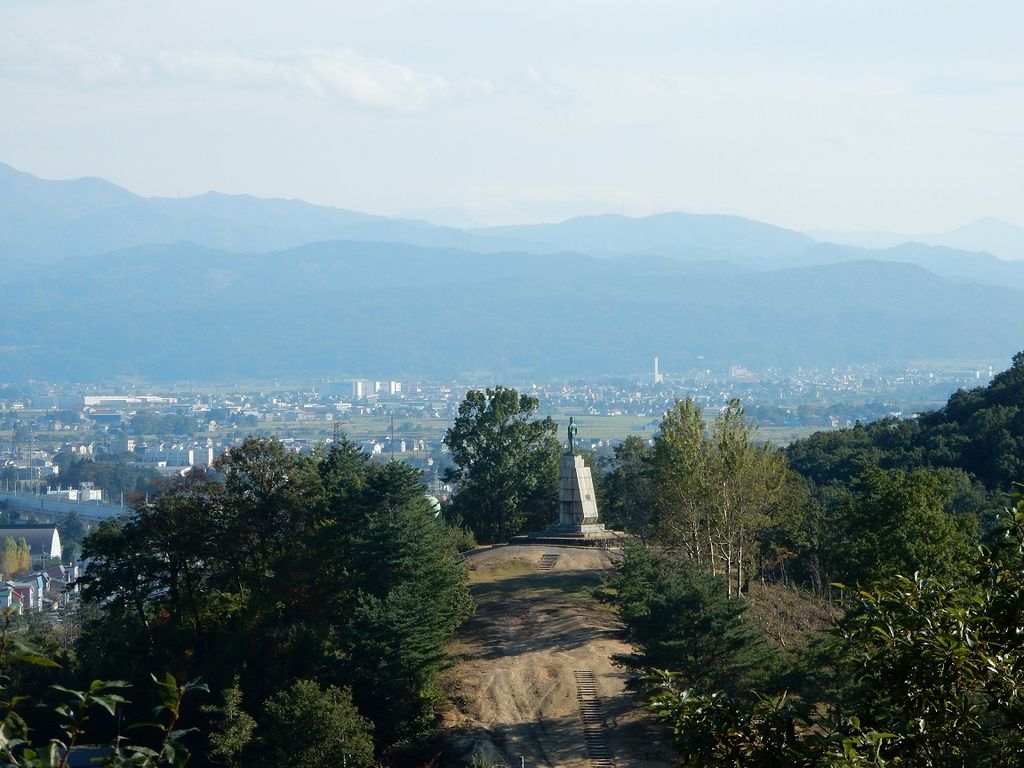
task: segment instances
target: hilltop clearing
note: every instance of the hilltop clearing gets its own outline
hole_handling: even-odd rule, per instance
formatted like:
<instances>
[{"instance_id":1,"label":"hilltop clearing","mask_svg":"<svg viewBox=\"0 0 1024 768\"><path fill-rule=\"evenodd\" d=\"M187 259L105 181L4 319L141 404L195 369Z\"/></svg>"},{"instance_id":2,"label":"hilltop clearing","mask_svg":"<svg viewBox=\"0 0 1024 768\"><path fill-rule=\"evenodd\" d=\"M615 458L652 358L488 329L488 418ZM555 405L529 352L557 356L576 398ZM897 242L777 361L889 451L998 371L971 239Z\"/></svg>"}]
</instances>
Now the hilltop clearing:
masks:
<instances>
[{"instance_id":1,"label":"hilltop clearing","mask_svg":"<svg viewBox=\"0 0 1024 768\"><path fill-rule=\"evenodd\" d=\"M591 595L612 567L614 554L601 550L532 546L505 546L473 552L468 558L472 591L478 606L476 615L465 623L451 651L457 665L450 671L454 707L446 724L451 747L467 765L475 754L493 762L517 767L523 757L527 766L573 768L609 763L590 762L596 751L605 746L615 766L640 768L672 765L674 756L650 717L644 713L636 696L625 690L626 671L612 664L612 655L631 650L621 638L620 625L614 614ZM578 695L577 672L593 674L593 695L583 692L588 700L596 699L605 724L585 727ZM545 554L559 555L548 571L538 569Z\"/></svg>"}]
</instances>

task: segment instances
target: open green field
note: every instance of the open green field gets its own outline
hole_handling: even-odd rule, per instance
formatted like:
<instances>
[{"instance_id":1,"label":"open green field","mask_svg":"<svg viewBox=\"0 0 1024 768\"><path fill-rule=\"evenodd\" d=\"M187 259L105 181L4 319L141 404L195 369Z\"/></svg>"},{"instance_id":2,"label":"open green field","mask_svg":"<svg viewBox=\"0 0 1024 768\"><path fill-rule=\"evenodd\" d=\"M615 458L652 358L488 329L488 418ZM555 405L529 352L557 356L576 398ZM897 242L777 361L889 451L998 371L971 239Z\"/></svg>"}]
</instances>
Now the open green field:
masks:
<instances>
[{"instance_id":1,"label":"open green field","mask_svg":"<svg viewBox=\"0 0 1024 768\"><path fill-rule=\"evenodd\" d=\"M552 414L552 418L559 424L559 438L563 438L570 414L575 417L581 440L619 440L631 435L639 435L645 438L653 437L658 432L659 418L630 415L605 416L601 415L582 415L565 412ZM779 446L783 446L826 428L820 427L797 427L762 427L757 430L756 438Z\"/></svg>"},{"instance_id":2,"label":"open green field","mask_svg":"<svg viewBox=\"0 0 1024 768\"><path fill-rule=\"evenodd\" d=\"M620 440L630 435L639 435L645 438L653 437L658 431L658 418L633 415L593 415L561 411L550 414L558 425L558 439L563 440L570 415L576 418L580 441L601 440ZM332 436L334 428L333 422L317 421L262 422L252 427L224 427L215 432L197 431L194 437L241 438L251 434L270 435L282 438L300 438L326 440ZM421 439L436 443L440 442L451 423L446 420L424 417L397 417L394 422L394 434L397 439ZM391 420L385 414L344 419L338 423L338 429L354 441L383 438L389 434ZM781 447L825 428L818 427L762 427L757 432L757 437ZM76 442L104 438L101 430L60 432L40 431L33 434L35 446L58 445L66 441ZM10 445L12 437L10 430L0 430L0 445ZM142 438L155 438L143 434Z\"/></svg>"}]
</instances>

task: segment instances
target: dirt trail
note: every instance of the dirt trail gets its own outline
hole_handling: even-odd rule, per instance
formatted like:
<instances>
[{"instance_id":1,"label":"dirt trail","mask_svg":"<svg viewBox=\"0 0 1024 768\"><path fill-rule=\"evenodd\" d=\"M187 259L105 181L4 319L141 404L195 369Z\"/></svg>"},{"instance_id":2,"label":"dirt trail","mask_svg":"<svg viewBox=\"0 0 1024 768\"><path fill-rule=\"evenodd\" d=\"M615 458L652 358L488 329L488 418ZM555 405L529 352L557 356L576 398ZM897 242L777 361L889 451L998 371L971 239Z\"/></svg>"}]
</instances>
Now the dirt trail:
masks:
<instances>
[{"instance_id":1,"label":"dirt trail","mask_svg":"<svg viewBox=\"0 0 1024 768\"><path fill-rule=\"evenodd\" d=\"M577 690L577 671L592 671L596 695L605 719L605 741L614 765L620 768L651 768L673 765L672 754L648 716L640 711L635 697L625 690L625 672L610 661L613 654L628 652L615 617L590 594L612 567L612 554L602 550L519 545L480 550L469 556L473 592L478 604L477 614L466 623L452 651L458 662L451 672L456 708L447 722L452 742L467 763L473 754L516 768L523 757L527 767L587 768L610 764L592 761L601 747L588 748ZM559 554L550 570L537 570L544 554ZM588 717L592 717L593 705L588 703Z\"/></svg>"}]
</instances>

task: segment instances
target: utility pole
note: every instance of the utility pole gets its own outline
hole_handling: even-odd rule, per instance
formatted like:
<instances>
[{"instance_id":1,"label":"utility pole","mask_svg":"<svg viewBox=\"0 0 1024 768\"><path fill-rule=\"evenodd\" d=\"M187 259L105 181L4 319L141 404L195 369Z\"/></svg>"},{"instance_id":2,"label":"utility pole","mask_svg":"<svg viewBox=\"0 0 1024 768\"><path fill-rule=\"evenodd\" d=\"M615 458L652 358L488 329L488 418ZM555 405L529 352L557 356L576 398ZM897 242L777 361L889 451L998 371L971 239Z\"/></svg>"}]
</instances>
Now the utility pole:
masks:
<instances>
[{"instance_id":1,"label":"utility pole","mask_svg":"<svg viewBox=\"0 0 1024 768\"><path fill-rule=\"evenodd\" d=\"M28 461L29 475L31 479L35 480L35 475L33 462L34 442L31 424L29 424L29 448ZM34 488L37 494L38 490L38 483L34 483Z\"/></svg>"}]
</instances>

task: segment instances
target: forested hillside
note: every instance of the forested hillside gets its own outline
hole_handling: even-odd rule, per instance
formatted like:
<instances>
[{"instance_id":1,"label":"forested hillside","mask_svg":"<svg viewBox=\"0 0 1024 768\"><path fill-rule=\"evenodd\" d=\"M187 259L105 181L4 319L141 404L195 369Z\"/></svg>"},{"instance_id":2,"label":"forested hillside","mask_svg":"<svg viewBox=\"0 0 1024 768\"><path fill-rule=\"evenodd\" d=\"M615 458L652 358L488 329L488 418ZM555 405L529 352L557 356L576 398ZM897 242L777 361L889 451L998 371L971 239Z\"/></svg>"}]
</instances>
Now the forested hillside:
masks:
<instances>
[{"instance_id":1,"label":"forested hillside","mask_svg":"<svg viewBox=\"0 0 1024 768\"><path fill-rule=\"evenodd\" d=\"M8 377L102 379L121 374L157 379L359 375L372 369L443 378L462 371L490 371L495 377L603 375L647 369L654 353L675 370L741 361L752 366L895 363L912 359L997 359L1010 356L1019 343L1017 306L1024 304L1024 292L1001 286L960 283L907 263L865 261L754 271L721 262L678 262L650 256L601 259L577 253L538 255L519 252L492 254L400 244L338 241L267 253L237 254L185 244L141 247L63 262L51 270L9 281L0 311L0 346L4 347L3 369Z\"/></svg>"},{"instance_id":2,"label":"forested hillside","mask_svg":"<svg viewBox=\"0 0 1024 768\"><path fill-rule=\"evenodd\" d=\"M667 412L652 446L639 439L626 440L598 470L600 492L609 521L638 534L606 594L627 627L633 650L620 661L635 672L634 684L669 728L685 766L801 766L805 768L845 768L855 766L1017 766L1024 757L1021 703L1024 649L1021 637L1024 554L1024 498L1013 490L1024 476L1021 449L1024 360L1023 352L988 387L955 394L944 408L911 421L888 420L836 433L820 433L782 453L761 445L736 401L708 423L692 401L678 402ZM776 598L778 591L792 591L811 603ZM833 621L823 621L817 607L832 611ZM789 634L776 631L781 621L790 625Z\"/></svg>"},{"instance_id":3,"label":"forested hillside","mask_svg":"<svg viewBox=\"0 0 1024 768\"><path fill-rule=\"evenodd\" d=\"M1024 480L1024 351L1014 355L1011 368L996 375L987 387L967 391L961 390L952 395L944 407L910 420L889 419L832 432L821 432L791 445L787 452L792 468L817 484L848 483L859 471L871 466L894 469L943 468L964 470L991 492L1011 490L1012 484Z\"/></svg>"}]
</instances>

